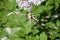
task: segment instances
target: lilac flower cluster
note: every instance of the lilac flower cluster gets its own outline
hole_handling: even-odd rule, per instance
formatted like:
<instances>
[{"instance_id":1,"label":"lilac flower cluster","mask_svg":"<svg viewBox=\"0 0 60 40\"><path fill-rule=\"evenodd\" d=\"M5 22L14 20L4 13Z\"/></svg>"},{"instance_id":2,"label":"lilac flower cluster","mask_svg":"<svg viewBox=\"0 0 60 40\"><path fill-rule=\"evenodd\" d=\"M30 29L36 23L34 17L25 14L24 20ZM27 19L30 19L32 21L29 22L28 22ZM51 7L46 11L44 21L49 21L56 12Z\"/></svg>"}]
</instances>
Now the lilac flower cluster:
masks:
<instances>
[{"instance_id":1,"label":"lilac flower cluster","mask_svg":"<svg viewBox=\"0 0 60 40\"><path fill-rule=\"evenodd\" d=\"M17 3L19 7L24 8L24 10L26 10L31 11L32 5L32 4L36 6L40 5L44 0L16 0Z\"/></svg>"}]
</instances>

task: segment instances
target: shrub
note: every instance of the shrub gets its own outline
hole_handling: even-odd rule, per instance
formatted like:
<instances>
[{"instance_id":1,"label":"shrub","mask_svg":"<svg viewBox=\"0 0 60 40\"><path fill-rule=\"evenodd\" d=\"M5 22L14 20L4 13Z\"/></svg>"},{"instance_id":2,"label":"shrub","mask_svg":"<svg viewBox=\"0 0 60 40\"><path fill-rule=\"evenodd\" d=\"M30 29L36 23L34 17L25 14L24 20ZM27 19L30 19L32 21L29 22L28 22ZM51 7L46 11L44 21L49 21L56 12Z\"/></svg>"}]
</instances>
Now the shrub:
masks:
<instances>
[{"instance_id":1,"label":"shrub","mask_svg":"<svg viewBox=\"0 0 60 40\"><path fill-rule=\"evenodd\" d=\"M32 5L31 12L33 13L32 17L33 16L30 24L29 20L28 22L27 16L28 12L27 10L24 10L24 8L22 8L16 5L18 5L16 2L16 0L0 0L0 40L8 40L6 39L11 40L60 40L60 0L46 0L39 5L38 6L34 5ZM36 21L37 18L38 21Z\"/></svg>"}]
</instances>

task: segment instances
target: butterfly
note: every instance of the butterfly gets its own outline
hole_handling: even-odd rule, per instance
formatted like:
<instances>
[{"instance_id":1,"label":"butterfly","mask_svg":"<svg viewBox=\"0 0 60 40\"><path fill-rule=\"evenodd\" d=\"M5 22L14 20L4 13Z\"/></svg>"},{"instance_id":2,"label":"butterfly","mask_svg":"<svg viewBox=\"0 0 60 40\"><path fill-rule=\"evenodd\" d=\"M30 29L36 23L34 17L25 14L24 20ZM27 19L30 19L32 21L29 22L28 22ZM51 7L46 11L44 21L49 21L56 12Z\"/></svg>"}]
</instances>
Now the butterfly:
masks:
<instances>
[{"instance_id":1,"label":"butterfly","mask_svg":"<svg viewBox=\"0 0 60 40\"><path fill-rule=\"evenodd\" d=\"M31 20L34 20L36 22L40 21L35 17L36 16L32 13L28 13L27 15L27 19L31 24Z\"/></svg>"}]
</instances>

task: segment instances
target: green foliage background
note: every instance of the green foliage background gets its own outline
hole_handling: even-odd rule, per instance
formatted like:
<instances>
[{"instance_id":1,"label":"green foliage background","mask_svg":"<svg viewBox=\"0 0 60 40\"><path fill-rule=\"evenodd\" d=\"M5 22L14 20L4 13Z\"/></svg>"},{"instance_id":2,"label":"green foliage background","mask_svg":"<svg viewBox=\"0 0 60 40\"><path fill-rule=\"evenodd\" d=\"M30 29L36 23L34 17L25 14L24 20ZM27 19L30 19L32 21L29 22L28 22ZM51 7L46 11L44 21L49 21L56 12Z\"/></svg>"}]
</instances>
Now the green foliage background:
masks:
<instances>
[{"instance_id":1,"label":"green foliage background","mask_svg":"<svg viewBox=\"0 0 60 40\"><path fill-rule=\"evenodd\" d=\"M17 6L16 0L0 0L0 39L5 36L9 37L8 38L8 39L13 40L60 40L60 18L59 18L56 20L52 21L52 17L51 19L52 15L59 14L60 14L60 0L46 0L42 3L40 4L42 5L36 6L33 5L32 8L32 12L33 12L35 16L38 20L45 19L45 16L49 15L47 16L51 17L47 20L49 21L44 24L47 25L43 27L41 24L43 22L38 21L40 22L37 22L37 26L32 27L34 26L32 25L36 22L33 20L32 19L31 25L26 22L26 19L27 11L19 8ZM19 10L22 14L26 14L23 16L21 16L21 17L15 14L13 14L9 16L7 16L7 14L14 11L15 9L19 9ZM8 28L6 27L10 27L12 31L12 34L8 34L5 30L5 28ZM22 29L15 32L13 29L14 27L18 27L22 28ZM15 21L16 18L17 21Z\"/></svg>"}]
</instances>

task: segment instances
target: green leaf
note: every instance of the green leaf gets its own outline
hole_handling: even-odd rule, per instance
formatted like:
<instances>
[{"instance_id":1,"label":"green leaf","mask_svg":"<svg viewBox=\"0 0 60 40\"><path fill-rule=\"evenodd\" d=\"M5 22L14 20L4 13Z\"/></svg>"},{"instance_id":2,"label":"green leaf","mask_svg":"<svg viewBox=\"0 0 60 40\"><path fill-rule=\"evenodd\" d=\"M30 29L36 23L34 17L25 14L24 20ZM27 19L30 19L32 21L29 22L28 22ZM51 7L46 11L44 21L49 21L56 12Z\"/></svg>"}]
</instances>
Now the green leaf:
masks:
<instances>
[{"instance_id":1,"label":"green leaf","mask_svg":"<svg viewBox=\"0 0 60 40\"><path fill-rule=\"evenodd\" d=\"M47 34L46 36L45 32L42 32L40 35L40 40L47 40Z\"/></svg>"},{"instance_id":2,"label":"green leaf","mask_svg":"<svg viewBox=\"0 0 60 40\"><path fill-rule=\"evenodd\" d=\"M32 11L36 17L41 15L39 14L42 13L45 9L46 7L44 5L40 5L37 7L32 7Z\"/></svg>"},{"instance_id":3,"label":"green leaf","mask_svg":"<svg viewBox=\"0 0 60 40\"><path fill-rule=\"evenodd\" d=\"M2 31L0 27L0 38L4 37L5 35L5 33L3 29Z\"/></svg>"},{"instance_id":4,"label":"green leaf","mask_svg":"<svg viewBox=\"0 0 60 40\"><path fill-rule=\"evenodd\" d=\"M2 18L7 16L8 12L9 11L3 10L1 11L0 12L0 17L2 17Z\"/></svg>"},{"instance_id":5,"label":"green leaf","mask_svg":"<svg viewBox=\"0 0 60 40\"><path fill-rule=\"evenodd\" d=\"M32 31L33 35L36 35L39 31L40 30L34 29Z\"/></svg>"},{"instance_id":6,"label":"green leaf","mask_svg":"<svg viewBox=\"0 0 60 40\"><path fill-rule=\"evenodd\" d=\"M53 9L54 6L46 6L46 9L44 10L49 11L52 9Z\"/></svg>"},{"instance_id":7,"label":"green leaf","mask_svg":"<svg viewBox=\"0 0 60 40\"><path fill-rule=\"evenodd\" d=\"M60 4L60 0L56 0L54 1Z\"/></svg>"},{"instance_id":8,"label":"green leaf","mask_svg":"<svg viewBox=\"0 0 60 40\"><path fill-rule=\"evenodd\" d=\"M54 29L55 28L55 24L51 22L47 22L49 23L46 23L46 27L48 27Z\"/></svg>"},{"instance_id":9,"label":"green leaf","mask_svg":"<svg viewBox=\"0 0 60 40\"><path fill-rule=\"evenodd\" d=\"M39 36L37 34L35 38L37 40L39 40Z\"/></svg>"},{"instance_id":10,"label":"green leaf","mask_svg":"<svg viewBox=\"0 0 60 40\"><path fill-rule=\"evenodd\" d=\"M5 3L7 4L5 5L7 9L12 11L15 10L17 5L16 0L9 0Z\"/></svg>"},{"instance_id":11,"label":"green leaf","mask_svg":"<svg viewBox=\"0 0 60 40\"><path fill-rule=\"evenodd\" d=\"M20 12L24 14L27 14L27 11L23 9L21 9Z\"/></svg>"},{"instance_id":12,"label":"green leaf","mask_svg":"<svg viewBox=\"0 0 60 40\"><path fill-rule=\"evenodd\" d=\"M35 40L34 36L26 36L26 40Z\"/></svg>"},{"instance_id":13,"label":"green leaf","mask_svg":"<svg viewBox=\"0 0 60 40\"><path fill-rule=\"evenodd\" d=\"M59 5L56 1L55 4L55 10L58 9Z\"/></svg>"},{"instance_id":14,"label":"green leaf","mask_svg":"<svg viewBox=\"0 0 60 40\"><path fill-rule=\"evenodd\" d=\"M56 0L49 0L46 2L46 6L53 5L55 1Z\"/></svg>"},{"instance_id":15,"label":"green leaf","mask_svg":"<svg viewBox=\"0 0 60 40\"><path fill-rule=\"evenodd\" d=\"M17 37L19 38L12 37L8 39L11 40L26 40L22 38Z\"/></svg>"},{"instance_id":16,"label":"green leaf","mask_svg":"<svg viewBox=\"0 0 60 40\"><path fill-rule=\"evenodd\" d=\"M56 24L59 28L60 25L60 21L57 20Z\"/></svg>"},{"instance_id":17,"label":"green leaf","mask_svg":"<svg viewBox=\"0 0 60 40\"><path fill-rule=\"evenodd\" d=\"M31 32L31 25L28 24L27 26L27 23L25 23L24 25L23 23L24 29L27 35L29 32Z\"/></svg>"}]
</instances>

